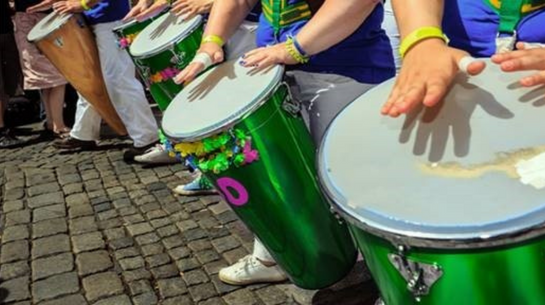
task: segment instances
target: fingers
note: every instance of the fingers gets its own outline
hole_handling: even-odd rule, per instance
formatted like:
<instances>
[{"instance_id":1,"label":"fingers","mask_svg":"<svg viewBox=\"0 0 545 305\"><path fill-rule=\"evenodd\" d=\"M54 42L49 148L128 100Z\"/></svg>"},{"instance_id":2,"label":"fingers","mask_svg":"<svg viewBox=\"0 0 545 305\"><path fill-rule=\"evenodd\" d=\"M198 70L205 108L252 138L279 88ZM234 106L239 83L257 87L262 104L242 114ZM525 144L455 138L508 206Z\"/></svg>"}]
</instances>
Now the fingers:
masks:
<instances>
[{"instance_id":1,"label":"fingers","mask_svg":"<svg viewBox=\"0 0 545 305\"><path fill-rule=\"evenodd\" d=\"M51 0L46 0L36 5L27 8L26 12L29 13L40 12L52 8L53 1Z\"/></svg>"},{"instance_id":2,"label":"fingers","mask_svg":"<svg viewBox=\"0 0 545 305\"><path fill-rule=\"evenodd\" d=\"M222 51L217 51L213 53L212 58L214 64L216 64L224 61L224 55Z\"/></svg>"},{"instance_id":3,"label":"fingers","mask_svg":"<svg viewBox=\"0 0 545 305\"><path fill-rule=\"evenodd\" d=\"M181 72L174 78L174 82L177 84L186 84L192 81L198 74L204 70L204 65L201 63L195 62L190 64Z\"/></svg>"},{"instance_id":4,"label":"fingers","mask_svg":"<svg viewBox=\"0 0 545 305\"><path fill-rule=\"evenodd\" d=\"M544 85L545 83L545 72L540 72L528 77L523 78L520 82L521 84L522 85L526 87L531 87L539 85Z\"/></svg>"},{"instance_id":5,"label":"fingers","mask_svg":"<svg viewBox=\"0 0 545 305\"><path fill-rule=\"evenodd\" d=\"M124 22L134 19L135 17L136 16L142 12L142 8L138 6L135 6L134 8L130 10L130 12L121 20Z\"/></svg>"},{"instance_id":6,"label":"fingers","mask_svg":"<svg viewBox=\"0 0 545 305\"><path fill-rule=\"evenodd\" d=\"M179 0L180 1L176 1L174 5L171 8L171 12L178 16L182 15L181 11L185 9L190 6L189 5L187 2Z\"/></svg>"},{"instance_id":7,"label":"fingers","mask_svg":"<svg viewBox=\"0 0 545 305\"><path fill-rule=\"evenodd\" d=\"M476 59L472 57L468 53L462 52L457 52L454 57L458 65L458 69L462 72L472 76L480 74L486 67L486 63L482 60Z\"/></svg>"},{"instance_id":8,"label":"fingers","mask_svg":"<svg viewBox=\"0 0 545 305\"><path fill-rule=\"evenodd\" d=\"M166 8L166 4L160 2L156 2L148 8L142 11L137 15L134 17L138 20L137 21L141 22L155 16Z\"/></svg>"}]
</instances>

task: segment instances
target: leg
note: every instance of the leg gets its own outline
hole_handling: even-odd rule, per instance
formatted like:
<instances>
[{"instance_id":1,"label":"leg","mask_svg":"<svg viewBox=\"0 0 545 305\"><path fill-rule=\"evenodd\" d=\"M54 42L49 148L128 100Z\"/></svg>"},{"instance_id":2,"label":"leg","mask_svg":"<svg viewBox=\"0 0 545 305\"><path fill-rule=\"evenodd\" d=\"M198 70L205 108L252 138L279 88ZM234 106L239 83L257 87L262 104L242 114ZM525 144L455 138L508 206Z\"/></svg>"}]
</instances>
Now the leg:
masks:
<instances>
[{"instance_id":1,"label":"leg","mask_svg":"<svg viewBox=\"0 0 545 305\"><path fill-rule=\"evenodd\" d=\"M60 149L74 149L78 148L83 149L93 149L96 145L95 141L99 139L100 132L101 118L91 105L78 93L79 97L77 104L75 120L73 127L70 133L70 136L54 143L54 146Z\"/></svg>"},{"instance_id":2,"label":"leg","mask_svg":"<svg viewBox=\"0 0 545 305\"><path fill-rule=\"evenodd\" d=\"M45 113L46 117L46 121L45 125L47 130L53 131L54 130L54 126L51 113L51 106L49 101L49 97L51 89L47 88L48 89L44 89L40 90L40 95L43 109Z\"/></svg>"},{"instance_id":3,"label":"leg","mask_svg":"<svg viewBox=\"0 0 545 305\"><path fill-rule=\"evenodd\" d=\"M57 133L62 133L67 131L67 128L64 122L63 113L64 107L65 85L59 85L61 86L54 87L49 89L49 94L48 101L50 109L50 117L53 123L53 130Z\"/></svg>"}]
</instances>

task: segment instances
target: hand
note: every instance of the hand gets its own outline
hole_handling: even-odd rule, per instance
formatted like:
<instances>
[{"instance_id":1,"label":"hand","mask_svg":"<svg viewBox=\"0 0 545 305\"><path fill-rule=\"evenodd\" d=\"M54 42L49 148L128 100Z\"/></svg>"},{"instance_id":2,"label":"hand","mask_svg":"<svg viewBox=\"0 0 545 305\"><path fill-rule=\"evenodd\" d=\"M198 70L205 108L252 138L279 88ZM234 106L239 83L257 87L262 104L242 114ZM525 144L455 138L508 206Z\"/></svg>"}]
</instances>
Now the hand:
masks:
<instances>
[{"instance_id":1,"label":"hand","mask_svg":"<svg viewBox=\"0 0 545 305\"><path fill-rule=\"evenodd\" d=\"M492 60L493 62L500 65L501 69L506 72L510 72L532 70L539 70L540 72L530 76L522 78L520 81L521 85L527 87L531 87L545 84L545 47L539 48L529 48L525 43L519 42L517 45L517 50L508 53L493 55Z\"/></svg>"},{"instance_id":2,"label":"hand","mask_svg":"<svg viewBox=\"0 0 545 305\"><path fill-rule=\"evenodd\" d=\"M174 82L178 84L185 84L191 82L198 74L202 72L205 68L203 64L199 62L192 62L174 78ZM197 53L205 52L211 57L213 64L221 63L224 59L224 53L222 48L218 45L214 43L204 43L200 48Z\"/></svg>"},{"instance_id":3,"label":"hand","mask_svg":"<svg viewBox=\"0 0 545 305\"><path fill-rule=\"evenodd\" d=\"M79 13L85 11L85 10L81 4L81 1L75 0L69 0L65 1L59 1L53 4L53 8L57 13L62 14Z\"/></svg>"},{"instance_id":4,"label":"hand","mask_svg":"<svg viewBox=\"0 0 545 305\"><path fill-rule=\"evenodd\" d=\"M241 64L246 67L255 67L260 70L267 68L276 64L293 65L298 63L289 53L286 48L285 43L282 43L272 46L255 49L245 54L242 59Z\"/></svg>"},{"instance_id":5,"label":"hand","mask_svg":"<svg viewBox=\"0 0 545 305\"><path fill-rule=\"evenodd\" d=\"M146 0L140 0L129 12L122 20L123 22L128 21L134 18L138 15L140 14L148 8L152 3L152 1Z\"/></svg>"},{"instance_id":6,"label":"hand","mask_svg":"<svg viewBox=\"0 0 545 305\"><path fill-rule=\"evenodd\" d=\"M40 12L48 10L52 8L54 3L61 0L44 0L38 4L30 7L26 10L27 13L31 13Z\"/></svg>"},{"instance_id":7,"label":"hand","mask_svg":"<svg viewBox=\"0 0 545 305\"><path fill-rule=\"evenodd\" d=\"M211 11L214 0L176 0L171 8L171 12L178 16L183 16L183 20L188 20L200 14L205 14Z\"/></svg>"},{"instance_id":8,"label":"hand","mask_svg":"<svg viewBox=\"0 0 545 305\"><path fill-rule=\"evenodd\" d=\"M148 19L156 16L163 11L169 6L169 2L166 0L158 0L149 5L145 6L147 7L142 7L141 11L133 16L136 18L139 22L140 22L144 21ZM149 4L147 1L145 3Z\"/></svg>"},{"instance_id":9,"label":"hand","mask_svg":"<svg viewBox=\"0 0 545 305\"><path fill-rule=\"evenodd\" d=\"M446 94L452 82L456 75L460 70L458 65L463 58L470 55L463 51L449 47L442 41L438 39L429 39L421 42L416 45L407 53L395 85L386 103L381 110L382 114L393 117L397 117L410 111L421 104L428 107L432 107L440 102ZM465 72L471 75L476 75L483 71L485 67L485 62L476 60L469 63Z\"/></svg>"}]
</instances>

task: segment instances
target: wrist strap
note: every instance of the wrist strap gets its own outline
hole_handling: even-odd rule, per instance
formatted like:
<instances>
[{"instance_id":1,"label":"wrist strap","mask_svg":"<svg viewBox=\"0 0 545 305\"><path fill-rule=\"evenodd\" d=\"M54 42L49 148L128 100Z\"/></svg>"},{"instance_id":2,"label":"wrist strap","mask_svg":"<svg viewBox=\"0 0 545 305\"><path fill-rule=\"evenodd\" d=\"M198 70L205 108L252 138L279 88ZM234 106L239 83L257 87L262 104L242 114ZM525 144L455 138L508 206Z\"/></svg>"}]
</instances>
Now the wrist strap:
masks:
<instances>
[{"instance_id":1,"label":"wrist strap","mask_svg":"<svg viewBox=\"0 0 545 305\"><path fill-rule=\"evenodd\" d=\"M298 62L298 63L303 64L308 63L309 59L309 57L305 55L301 54L301 53L297 48L294 43L294 41L292 37L288 37L285 43L286 50L292 58Z\"/></svg>"},{"instance_id":2,"label":"wrist strap","mask_svg":"<svg viewBox=\"0 0 545 305\"><path fill-rule=\"evenodd\" d=\"M434 38L440 38L448 44L448 39L441 29L437 27L422 27L417 29L405 37L401 43L399 50L401 57L404 58L407 52L414 46L420 42L427 39Z\"/></svg>"},{"instance_id":3,"label":"wrist strap","mask_svg":"<svg viewBox=\"0 0 545 305\"><path fill-rule=\"evenodd\" d=\"M225 44L223 39L220 37L216 35L208 35L202 38L201 44L208 43L214 43L221 47Z\"/></svg>"},{"instance_id":4,"label":"wrist strap","mask_svg":"<svg viewBox=\"0 0 545 305\"><path fill-rule=\"evenodd\" d=\"M80 0L80 3L82 7L85 11L91 10L91 7L88 6L88 4L87 0Z\"/></svg>"}]
</instances>

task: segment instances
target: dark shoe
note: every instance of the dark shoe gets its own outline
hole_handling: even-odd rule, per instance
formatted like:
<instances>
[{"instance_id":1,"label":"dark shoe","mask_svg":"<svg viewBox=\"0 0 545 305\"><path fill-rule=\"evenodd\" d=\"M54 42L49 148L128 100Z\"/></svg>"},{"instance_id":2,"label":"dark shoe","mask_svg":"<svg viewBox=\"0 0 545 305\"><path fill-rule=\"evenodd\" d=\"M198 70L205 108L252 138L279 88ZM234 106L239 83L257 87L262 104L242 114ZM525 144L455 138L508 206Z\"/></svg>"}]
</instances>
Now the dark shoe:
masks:
<instances>
[{"instance_id":1,"label":"dark shoe","mask_svg":"<svg viewBox=\"0 0 545 305\"><path fill-rule=\"evenodd\" d=\"M18 138L14 135L13 135L9 129L5 129L0 131L0 148L14 148L19 147L26 143L26 142Z\"/></svg>"},{"instance_id":2,"label":"dark shoe","mask_svg":"<svg viewBox=\"0 0 545 305\"><path fill-rule=\"evenodd\" d=\"M72 150L76 149L85 150L92 150L96 148L96 144L95 141L88 141L80 140L69 136L65 138L57 140L58 141L53 142L53 146L58 149L63 149Z\"/></svg>"},{"instance_id":3,"label":"dark shoe","mask_svg":"<svg viewBox=\"0 0 545 305\"><path fill-rule=\"evenodd\" d=\"M145 154L149 149L155 146L159 142L154 142L150 144L142 147L133 147L125 151L123 157L124 161L128 163L132 163L135 162L135 157L138 156Z\"/></svg>"}]
</instances>

